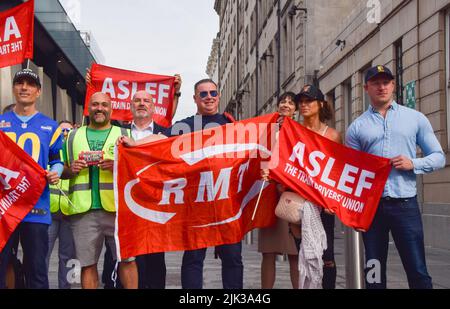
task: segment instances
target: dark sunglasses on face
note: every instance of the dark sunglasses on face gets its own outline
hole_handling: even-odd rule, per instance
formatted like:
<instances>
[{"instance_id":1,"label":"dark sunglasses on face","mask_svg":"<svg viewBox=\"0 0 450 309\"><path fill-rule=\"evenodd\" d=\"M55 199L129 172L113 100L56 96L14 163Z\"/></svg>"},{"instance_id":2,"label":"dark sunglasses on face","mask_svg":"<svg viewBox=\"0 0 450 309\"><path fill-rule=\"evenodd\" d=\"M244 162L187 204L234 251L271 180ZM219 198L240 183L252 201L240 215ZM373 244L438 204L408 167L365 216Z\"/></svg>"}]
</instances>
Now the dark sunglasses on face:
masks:
<instances>
[{"instance_id":1,"label":"dark sunglasses on face","mask_svg":"<svg viewBox=\"0 0 450 309\"><path fill-rule=\"evenodd\" d=\"M69 133L73 130L69 128L65 128L61 130L63 131L61 132L65 133Z\"/></svg>"},{"instance_id":2,"label":"dark sunglasses on face","mask_svg":"<svg viewBox=\"0 0 450 309\"><path fill-rule=\"evenodd\" d=\"M212 91L203 91L199 93L199 95L201 99L205 99L208 95L208 93L211 97L216 98L218 95L218 91L214 90Z\"/></svg>"}]
</instances>

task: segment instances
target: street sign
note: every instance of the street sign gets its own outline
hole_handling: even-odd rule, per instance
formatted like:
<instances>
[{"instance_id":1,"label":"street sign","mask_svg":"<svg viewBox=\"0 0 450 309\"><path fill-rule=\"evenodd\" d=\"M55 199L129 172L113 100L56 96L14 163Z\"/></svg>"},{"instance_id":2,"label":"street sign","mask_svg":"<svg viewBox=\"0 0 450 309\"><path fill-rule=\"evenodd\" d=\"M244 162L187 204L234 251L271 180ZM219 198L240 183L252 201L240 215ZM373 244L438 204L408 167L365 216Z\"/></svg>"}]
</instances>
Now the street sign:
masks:
<instances>
[{"instance_id":1,"label":"street sign","mask_svg":"<svg viewBox=\"0 0 450 309\"><path fill-rule=\"evenodd\" d=\"M416 86L416 81L412 81L405 85L406 95L406 106L410 108L415 109L416 107L416 90L415 92Z\"/></svg>"}]
</instances>

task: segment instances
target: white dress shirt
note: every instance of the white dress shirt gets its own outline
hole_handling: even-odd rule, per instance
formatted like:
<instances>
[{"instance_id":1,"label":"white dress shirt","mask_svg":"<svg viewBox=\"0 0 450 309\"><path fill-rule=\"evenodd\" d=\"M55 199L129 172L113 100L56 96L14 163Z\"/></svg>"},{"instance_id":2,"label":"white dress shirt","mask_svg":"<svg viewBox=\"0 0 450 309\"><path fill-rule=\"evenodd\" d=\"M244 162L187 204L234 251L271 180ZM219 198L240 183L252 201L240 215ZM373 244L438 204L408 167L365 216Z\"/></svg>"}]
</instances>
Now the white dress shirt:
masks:
<instances>
[{"instance_id":1,"label":"white dress shirt","mask_svg":"<svg viewBox=\"0 0 450 309\"><path fill-rule=\"evenodd\" d=\"M132 138L136 141L144 138L153 134L153 130L154 126L153 121L145 128L143 129L139 129L133 121L131 125L131 132Z\"/></svg>"}]
</instances>

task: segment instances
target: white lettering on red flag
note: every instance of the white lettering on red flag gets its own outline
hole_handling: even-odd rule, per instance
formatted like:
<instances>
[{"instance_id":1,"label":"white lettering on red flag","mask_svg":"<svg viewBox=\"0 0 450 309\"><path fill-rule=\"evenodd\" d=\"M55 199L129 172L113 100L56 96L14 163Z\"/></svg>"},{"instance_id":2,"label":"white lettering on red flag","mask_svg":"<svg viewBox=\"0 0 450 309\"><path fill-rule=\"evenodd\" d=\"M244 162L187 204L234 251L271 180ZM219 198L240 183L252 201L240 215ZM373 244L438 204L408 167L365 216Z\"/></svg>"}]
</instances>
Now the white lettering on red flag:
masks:
<instances>
[{"instance_id":1,"label":"white lettering on red flag","mask_svg":"<svg viewBox=\"0 0 450 309\"><path fill-rule=\"evenodd\" d=\"M277 181L290 188L311 202L334 211L340 220L346 225L353 228L368 230L376 212L386 182L391 170L389 160L369 154L357 151L336 143L311 131L290 119L286 119L280 132L279 141L279 151L274 153L279 154L279 158L271 157L276 164L271 164L271 176Z\"/></svg>"},{"instance_id":2,"label":"white lettering on red flag","mask_svg":"<svg viewBox=\"0 0 450 309\"><path fill-rule=\"evenodd\" d=\"M0 157L0 251L2 250L11 235L22 220L33 208L39 199L43 192L47 183L45 176L45 172L32 158L19 147L4 133L0 130L0 146L2 150L2 154Z\"/></svg>"},{"instance_id":3,"label":"white lettering on red flag","mask_svg":"<svg viewBox=\"0 0 450 309\"><path fill-rule=\"evenodd\" d=\"M109 95L112 100L112 120L131 121L133 118L130 108L133 96L139 91L145 91L152 95L155 103L155 112L153 118L155 122L164 127L169 127L172 121L174 94L174 77L123 70L109 67L97 64L93 64L90 72L91 76L91 84L88 85L85 103L84 115L88 117L88 104L91 96L97 92L102 92Z\"/></svg>"},{"instance_id":4,"label":"white lettering on red flag","mask_svg":"<svg viewBox=\"0 0 450 309\"><path fill-rule=\"evenodd\" d=\"M255 228L267 227L275 222L274 210L278 196L274 184L262 183L260 170L264 160L268 160L272 152L272 143L275 139L276 115L269 115L261 117L176 137L133 148L118 147L115 164L115 190L117 211L116 238L119 255L122 259L149 253L198 249L241 241L245 234ZM263 186L262 198L254 222L252 217L258 196Z\"/></svg>"},{"instance_id":5,"label":"white lettering on red flag","mask_svg":"<svg viewBox=\"0 0 450 309\"><path fill-rule=\"evenodd\" d=\"M34 0L31 0L9 10L0 13L0 68L14 65L22 63L26 59L32 59L33 57L34 16Z\"/></svg>"}]
</instances>

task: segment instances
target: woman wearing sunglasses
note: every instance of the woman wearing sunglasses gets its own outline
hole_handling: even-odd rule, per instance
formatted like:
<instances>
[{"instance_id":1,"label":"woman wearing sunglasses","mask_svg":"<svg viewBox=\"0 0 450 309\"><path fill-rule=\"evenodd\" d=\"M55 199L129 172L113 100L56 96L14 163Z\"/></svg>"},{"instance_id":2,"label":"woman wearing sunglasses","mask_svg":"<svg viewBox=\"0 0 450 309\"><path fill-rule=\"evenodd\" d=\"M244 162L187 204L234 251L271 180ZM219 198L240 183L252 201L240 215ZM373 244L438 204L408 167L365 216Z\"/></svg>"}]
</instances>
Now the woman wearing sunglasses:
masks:
<instances>
[{"instance_id":1,"label":"woman wearing sunglasses","mask_svg":"<svg viewBox=\"0 0 450 309\"><path fill-rule=\"evenodd\" d=\"M332 119L332 111L321 90L312 85L306 85L295 99L298 104L301 116L303 117L302 125L311 130L335 142L342 144L342 138L339 132L332 128L328 127L327 122ZM337 275L334 253L334 233L335 219L334 214L328 210L324 209L321 214L322 223L326 233L327 239L327 248L324 252L323 256L324 266L322 285L324 289L334 289ZM300 226L296 225L291 225L291 230L295 237L300 237Z\"/></svg>"}]
</instances>

